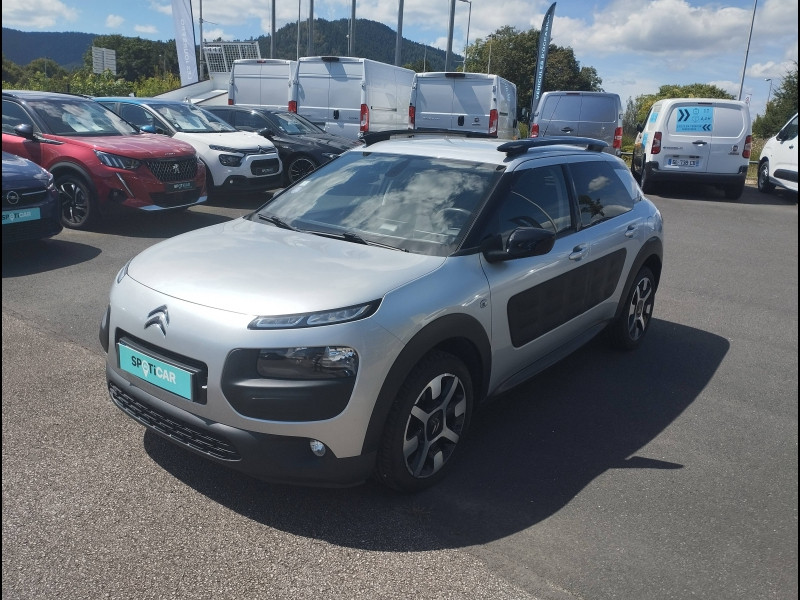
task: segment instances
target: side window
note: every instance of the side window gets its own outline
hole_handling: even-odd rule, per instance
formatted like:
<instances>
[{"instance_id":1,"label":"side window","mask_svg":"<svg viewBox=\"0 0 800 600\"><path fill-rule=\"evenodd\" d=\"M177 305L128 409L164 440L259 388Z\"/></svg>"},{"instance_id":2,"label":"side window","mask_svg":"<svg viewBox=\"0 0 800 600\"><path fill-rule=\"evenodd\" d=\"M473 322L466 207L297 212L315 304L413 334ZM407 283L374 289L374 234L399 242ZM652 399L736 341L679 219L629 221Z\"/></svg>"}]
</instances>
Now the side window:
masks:
<instances>
[{"instance_id":1,"label":"side window","mask_svg":"<svg viewBox=\"0 0 800 600\"><path fill-rule=\"evenodd\" d=\"M14 134L14 129L17 125L24 124L29 124L36 129L36 127L29 115L25 112L23 108L14 102L3 100L2 105L2 129L3 133L7 133Z\"/></svg>"},{"instance_id":2,"label":"side window","mask_svg":"<svg viewBox=\"0 0 800 600\"><path fill-rule=\"evenodd\" d=\"M121 104L119 111L121 117L139 127L153 125L153 119L151 115L140 106L128 104Z\"/></svg>"},{"instance_id":3,"label":"side window","mask_svg":"<svg viewBox=\"0 0 800 600\"><path fill-rule=\"evenodd\" d=\"M239 111L236 115L236 127L249 131L257 131L267 126L259 115L249 112Z\"/></svg>"},{"instance_id":4,"label":"side window","mask_svg":"<svg viewBox=\"0 0 800 600\"><path fill-rule=\"evenodd\" d=\"M580 117L582 98L578 95L557 95L549 99L547 104L542 111L542 118L547 120L566 121L578 121Z\"/></svg>"},{"instance_id":5,"label":"side window","mask_svg":"<svg viewBox=\"0 0 800 600\"><path fill-rule=\"evenodd\" d=\"M618 172L610 162L606 161L572 163L569 168L573 178L579 205L581 223L583 228L623 214L631 210L639 197L638 189L631 187L629 180L627 186L621 178L623 168Z\"/></svg>"},{"instance_id":6,"label":"side window","mask_svg":"<svg viewBox=\"0 0 800 600\"><path fill-rule=\"evenodd\" d=\"M561 166L551 166L520 170L513 175L511 185L505 196L494 210L493 217L489 219L488 226L494 230L486 234L500 234L505 240L512 231L519 227L536 227L559 233L573 229L569 198Z\"/></svg>"},{"instance_id":7,"label":"side window","mask_svg":"<svg viewBox=\"0 0 800 600\"><path fill-rule=\"evenodd\" d=\"M779 140L786 140L796 138L798 134L798 117L796 116L788 123L784 127L779 134ZM5 124L5 113L4 115L4 126Z\"/></svg>"}]
</instances>

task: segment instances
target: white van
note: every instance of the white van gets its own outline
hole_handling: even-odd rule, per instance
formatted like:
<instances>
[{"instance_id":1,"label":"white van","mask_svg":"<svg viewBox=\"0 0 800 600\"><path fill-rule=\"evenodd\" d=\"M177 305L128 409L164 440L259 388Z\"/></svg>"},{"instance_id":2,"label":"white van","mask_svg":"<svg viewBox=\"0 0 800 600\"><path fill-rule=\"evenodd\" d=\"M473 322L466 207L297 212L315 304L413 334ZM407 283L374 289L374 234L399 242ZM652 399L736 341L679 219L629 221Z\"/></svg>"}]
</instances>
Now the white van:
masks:
<instances>
[{"instance_id":1,"label":"white van","mask_svg":"<svg viewBox=\"0 0 800 600\"><path fill-rule=\"evenodd\" d=\"M289 105L291 82L296 65L296 61L277 59L238 59L233 62L229 81L228 100L228 105L247 104L263 106L273 110L287 110Z\"/></svg>"},{"instance_id":2,"label":"white van","mask_svg":"<svg viewBox=\"0 0 800 600\"><path fill-rule=\"evenodd\" d=\"M603 150L619 157L621 153L621 147L623 128L623 110L620 96L615 93L579 91L550 91L542 94L531 118L530 137L574 136L598 139L607 142L608 146Z\"/></svg>"},{"instance_id":3,"label":"white van","mask_svg":"<svg viewBox=\"0 0 800 600\"><path fill-rule=\"evenodd\" d=\"M767 141L763 147L759 161L758 182L758 188L761 192L768 193L778 186L797 192L798 188L798 148L797 144L798 132L798 114L795 114L778 133Z\"/></svg>"},{"instance_id":4,"label":"white van","mask_svg":"<svg viewBox=\"0 0 800 600\"><path fill-rule=\"evenodd\" d=\"M639 178L642 191L650 194L658 182L674 181L710 184L721 188L728 199L738 199L743 192L751 154L752 137L749 109L744 101L704 98L677 98L661 100L653 104L645 125L637 127L639 134L635 143L632 161L632 173Z\"/></svg>"},{"instance_id":5,"label":"white van","mask_svg":"<svg viewBox=\"0 0 800 600\"><path fill-rule=\"evenodd\" d=\"M315 57L301 57L298 62L291 91L289 110L303 116L329 133L355 139L365 132L408 129L408 112L414 71L400 67L363 58L319 56Z\"/></svg>"},{"instance_id":6,"label":"white van","mask_svg":"<svg viewBox=\"0 0 800 600\"><path fill-rule=\"evenodd\" d=\"M411 87L411 99L408 109L409 129L435 129L477 132L506 139L518 139L517 118L517 92L515 84L494 74L454 72L427 72L416 74Z\"/></svg>"}]
</instances>

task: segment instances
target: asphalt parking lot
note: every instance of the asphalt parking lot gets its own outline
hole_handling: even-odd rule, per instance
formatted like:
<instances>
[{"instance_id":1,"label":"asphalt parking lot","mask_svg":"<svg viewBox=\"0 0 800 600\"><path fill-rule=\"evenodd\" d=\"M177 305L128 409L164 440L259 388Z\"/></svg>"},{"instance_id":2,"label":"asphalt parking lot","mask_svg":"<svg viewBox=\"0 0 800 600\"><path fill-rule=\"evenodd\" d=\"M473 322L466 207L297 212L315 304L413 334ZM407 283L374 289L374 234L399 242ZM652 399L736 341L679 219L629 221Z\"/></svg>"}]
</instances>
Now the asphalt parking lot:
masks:
<instances>
[{"instance_id":1,"label":"asphalt parking lot","mask_svg":"<svg viewBox=\"0 0 800 600\"><path fill-rule=\"evenodd\" d=\"M260 204L258 198L224 199L162 218L136 214L93 232L64 231L54 239L3 251L3 419L2 596L11 599L72 598L425 598L577 600L789 599L798 597L797 513L798 499L798 195L780 191L766 196L749 187L737 202L702 187L668 188L652 198L666 219L665 265L650 332L644 346L632 354L611 353L599 339L480 412L459 464L443 484L413 497L396 495L375 484L336 490L274 486L218 467L162 441L122 414L108 399L97 331L113 276L132 255L162 238L242 215Z\"/></svg>"}]
</instances>

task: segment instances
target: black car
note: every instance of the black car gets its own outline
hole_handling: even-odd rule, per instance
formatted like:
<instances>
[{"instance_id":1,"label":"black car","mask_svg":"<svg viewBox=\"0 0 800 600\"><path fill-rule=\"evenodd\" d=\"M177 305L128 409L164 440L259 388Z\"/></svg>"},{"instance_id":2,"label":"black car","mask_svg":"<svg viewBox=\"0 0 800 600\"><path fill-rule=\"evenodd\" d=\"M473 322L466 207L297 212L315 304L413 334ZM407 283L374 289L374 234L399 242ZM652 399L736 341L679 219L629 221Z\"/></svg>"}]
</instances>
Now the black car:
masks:
<instances>
[{"instance_id":1,"label":"black car","mask_svg":"<svg viewBox=\"0 0 800 600\"><path fill-rule=\"evenodd\" d=\"M257 132L270 140L277 148L284 167L284 184L289 185L348 149L361 144L361 142L330 134L296 113L269 109L264 107L251 105L231 105L227 106L202 106L206 109L240 130Z\"/></svg>"},{"instance_id":2,"label":"black car","mask_svg":"<svg viewBox=\"0 0 800 600\"><path fill-rule=\"evenodd\" d=\"M2 240L3 244L53 237L62 231L59 193L54 184L54 178L52 174L29 160L7 152L2 152Z\"/></svg>"}]
</instances>

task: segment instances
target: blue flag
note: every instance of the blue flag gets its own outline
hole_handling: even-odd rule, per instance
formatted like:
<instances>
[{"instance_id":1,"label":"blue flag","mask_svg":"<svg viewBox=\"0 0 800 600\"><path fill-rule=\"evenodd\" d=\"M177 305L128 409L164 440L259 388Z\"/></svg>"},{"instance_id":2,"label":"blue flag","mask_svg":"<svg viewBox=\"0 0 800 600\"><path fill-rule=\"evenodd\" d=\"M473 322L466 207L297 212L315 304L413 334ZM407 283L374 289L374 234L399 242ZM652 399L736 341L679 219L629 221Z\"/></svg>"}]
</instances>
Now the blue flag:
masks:
<instances>
[{"instance_id":1,"label":"blue flag","mask_svg":"<svg viewBox=\"0 0 800 600\"><path fill-rule=\"evenodd\" d=\"M530 115L532 118L542 93L543 82L545 70L546 61L549 49L552 25L556 3L554 2L547 11L544 18L539 38L538 56L535 73Z\"/></svg>"}]
</instances>

